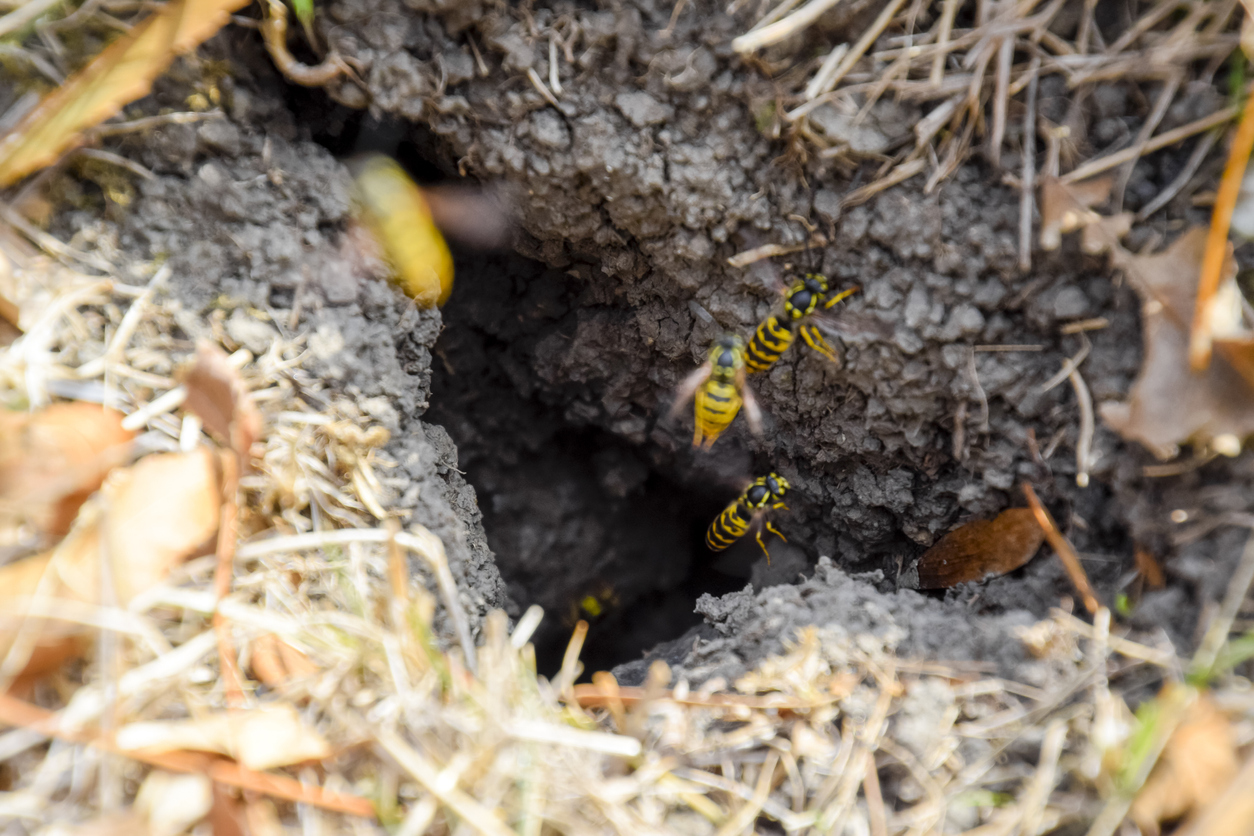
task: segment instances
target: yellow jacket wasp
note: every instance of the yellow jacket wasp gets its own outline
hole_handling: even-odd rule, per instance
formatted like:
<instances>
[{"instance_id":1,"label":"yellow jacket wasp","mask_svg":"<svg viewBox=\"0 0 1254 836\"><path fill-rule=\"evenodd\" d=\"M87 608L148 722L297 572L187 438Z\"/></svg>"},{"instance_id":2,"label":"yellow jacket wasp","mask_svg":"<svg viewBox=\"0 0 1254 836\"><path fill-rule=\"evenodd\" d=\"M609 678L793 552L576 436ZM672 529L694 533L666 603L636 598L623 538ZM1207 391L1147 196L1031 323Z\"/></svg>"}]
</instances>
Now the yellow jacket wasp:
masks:
<instances>
[{"instance_id":1,"label":"yellow jacket wasp","mask_svg":"<svg viewBox=\"0 0 1254 836\"><path fill-rule=\"evenodd\" d=\"M730 425L743 405L751 429L756 433L761 433L761 414L754 397L746 382L746 347L743 339L737 335L727 334L716 340L708 351L706 362L680 384L671 413L674 417L691 398L694 403L694 429L693 446L703 446L708 449Z\"/></svg>"},{"instance_id":2,"label":"yellow jacket wasp","mask_svg":"<svg viewBox=\"0 0 1254 836\"><path fill-rule=\"evenodd\" d=\"M787 508L782 500L791 486L780 474L771 473L753 481L734 501L729 504L711 524L706 535L706 546L713 551L723 551L752 529L759 545L769 560L769 554L762 539L763 528L786 541L785 537L766 518L769 510Z\"/></svg>"},{"instance_id":3,"label":"yellow jacket wasp","mask_svg":"<svg viewBox=\"0 0 1254 836\"><path fill-rule=\"evenodd\" d=\"M809 346L833 362L839 361L835 352L820 332L815 319L860 289L856 287L833 293L826 277L817 273L807 273L789 286L783 295L783 316L773 313L760 324L752 336L746 348L746 369L752 373L765 372L776 363L793 342L798 332Z\"/></svg>"}]
</instances>

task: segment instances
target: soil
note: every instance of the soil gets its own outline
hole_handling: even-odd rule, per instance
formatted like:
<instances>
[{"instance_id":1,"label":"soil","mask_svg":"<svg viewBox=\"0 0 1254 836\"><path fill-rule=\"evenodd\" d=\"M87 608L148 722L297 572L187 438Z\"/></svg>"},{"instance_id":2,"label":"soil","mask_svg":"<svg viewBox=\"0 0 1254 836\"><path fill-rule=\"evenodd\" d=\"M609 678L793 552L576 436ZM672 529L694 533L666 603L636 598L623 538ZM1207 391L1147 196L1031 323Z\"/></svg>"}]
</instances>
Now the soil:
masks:
<instances>
[{"instance_id":1,"label":"soil","mask_svg":"<svg viewBox=\"0 0 1254 836\"><path fill-rule=\"evenodd\" d=\"M126 209L91 204L58 217L58 232L92 229L137 257L169 256L192 334L216 310L230 339L257 350L286 323L297 297L320 375L370 404L367 411L393 431L395 501L443 539L470 611L543 605L550 614L538 649L542 673L553 669L581 599L593 595L603 606L584 659L591 670L633 661L648 647L692 679L730 677L810 623L898 633L908 655L993 662L1007 675L1031 678L1009 629L1040 617L1071 592L1058 562L1044 554L1013 575L931 596L898 588L919 553L959 523L1023 503L1018 484L1030 480L1076 546L1103 601L1127 590L1137 544L1164 562L1169 585L1143 593L1128 622L1189 648L1202 612L1221 592L1246 536L1230 524L1249 510L1250 454L1151 480L1141 469L1153 459L1099 425L1091 486L1075 486L1076 397L1069 386L1041 387L1082 344L1058 328L1079 318L1106 317L1082 369L1095 402L1123 399L1140 363L1138 300L1115 274L1071 244L1018 271L1018 194L976 159L928 195L917 178L843 210L840 199L875 171L806 157L800 143L769 139L756 127L776 98L771 80L731 55L729 41L750 23L708 0L689 1L666 36L672 2L536 3L516 8L459 0L335 0L321 20L321 36L356 63L366 89L346 80L324 93L289 89L270 67L255 33L226 31L159 85L147 109L203 86L207 61L226 61L226 119L170 126L109 146L155 171ZM443 312L420 312L348 248L349 179L337 157L384 145L428 178L468 177L503 189L517 225L510 252L459 251L457 289ZM708 454L689 448L691 409L668 421L671 393L723 329L748 334L777 302L776 266L728 267L727 257L762 243L801 240L801 217L832 242L795 258L860 291L843 306L839 365L798 345L753 385L766 415L766 434L754 438L739 420ZM769 565L752 542L716 558L700 544L704 529L749 476L779 471L794 488ZM1091 155L1138 131L1141 98L1115 84L1092 104ZM1125 203L1134 210L1176 175L1189 147L1151 157L1134 169ZM874 108L865 128L892 143L907 135L918 111L886 101ZM554 108L525 75L549 79L549 31L570 39L571 64L557 51L562 92ZM1136 233L1133 249L1205 213L1179 204ZM1219 93L1206 87L1173 108L1160 131L1210 110ZM1048 79L1041 89L1041 111L1060 122L1067 91ZM867 4L852 4L832 27L857 31ZM639 661L616 669L625 683L644 675Z\"/></svg>"}]
</instances>

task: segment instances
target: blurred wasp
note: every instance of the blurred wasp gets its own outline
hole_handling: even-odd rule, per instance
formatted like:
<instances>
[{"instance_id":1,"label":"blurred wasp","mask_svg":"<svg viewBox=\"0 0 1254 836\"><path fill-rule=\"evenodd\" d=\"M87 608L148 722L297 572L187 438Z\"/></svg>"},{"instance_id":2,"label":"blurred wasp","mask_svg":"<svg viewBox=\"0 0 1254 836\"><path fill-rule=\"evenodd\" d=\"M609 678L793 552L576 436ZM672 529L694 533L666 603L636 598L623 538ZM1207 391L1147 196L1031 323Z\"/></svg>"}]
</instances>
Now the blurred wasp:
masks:
<instances>
[{"instance_id":1,"label":"blurred wasp","mask_svg":"<svg viewBox=\"0 0 1254 836\"><path fill-rule=\"evenodd\" d=\"M563 622L567 626L573 626L580 620L584 620L591 624L595 623L620 606L620 601L616 591L609 583L603 580L598 580L593 582L577 600L569 600Z\"/></svg>"},{"instance_id":2,"label":"blurred wasp","mask_svg":"<svg viewBox=\"0 0 1254 836\"><path fill-rule=\"evenodd\" d=\"M690 398L694 403L694 428L693 447L702 446L707 450L730 425L743 405L748 422L755 433L761 433L761 414L752 392L746 382L746 345L739 335L725 334L714 342L709 349L706 362L679 385L671 414L674 418Z\"/></svg>"},{"instance_id":3,"label":"blurred wasp","mask_svg":"<svg viewBox=\"0 0 1254 836\"><path fill-rule=\"evenodd\" d=\"M782 499L791 487L785 478L776 473L771 473L753 481L734 501L729 504L711 524L706 535L706 545L713 552L723 551L752 529L759 545L767 556L769 565L769 554L762 539L763 527L786 542L787 538L766 519L769 510L787 508Z\"/></svg>"},{"instance_id":4,"label":"blurred wasp","mask_svg":"<svg viewBox=\"0 0 1254 836\"><path fill-rule=\"evenodd\" d=\"M820 331L817 322L824 313L860 289L856 286L839 292L833 292L826 276L808 271L783 291L783 314L773 313L758 326L747 345L745 363L749 373L761 373L770 369L794 341L798 333L809 346L832 362L838 362L837 355Z\"/></svg>"}]
</instances>

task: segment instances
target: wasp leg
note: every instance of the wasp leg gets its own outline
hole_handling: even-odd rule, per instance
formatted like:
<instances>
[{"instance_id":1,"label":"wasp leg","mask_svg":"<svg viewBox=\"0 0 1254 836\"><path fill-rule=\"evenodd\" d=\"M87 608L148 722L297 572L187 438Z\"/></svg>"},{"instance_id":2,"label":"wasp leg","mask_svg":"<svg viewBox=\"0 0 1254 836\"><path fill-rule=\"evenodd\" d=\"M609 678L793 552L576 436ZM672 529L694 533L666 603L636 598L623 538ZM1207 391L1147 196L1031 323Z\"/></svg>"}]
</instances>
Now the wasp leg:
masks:
<instances>
[{"instance_id":1,"label":"wasp leg","mask_svg":"<svg viewBox=\"0 0 1254 836\"><path fill-rule=\"evenodd\" d=\"M822 335L816 326L810 325L804 325L799 329L803 339L810 347L824 356L833 363L838 363L839 359L834 350Z\"/></svg>"},{"instance_id":2,"label":"wasp leg","mask_svg":"<svg viewBox=\"0 0 1254 836\"><path fill-rule=\"evenodd\" d=\"M765 525L765 529L773 533L786 543L788 539L776 528L774 527L772 523L768 521ZM759 533L759 542L760 540L760 531Z\"/></svg>"},{"instance_id":3,"label":"wasp leg","mask_svg":"<svg viewBox=\"0 0 1254 836\"><path fill-rule=\"evenodd\" d=\"M778 502L773 504L772 508L779 509L790 510L787 505L783 502Z\"/></svg>"},{"instance_id":4,"label":"wasp leg","mask_svg":"<svg viewBox=\"0 0 1254 836\"><path fill-rule=\"evenodd\" d=\"M824 303L824 308L829 309L858 291L860 287L856 286L834 295Z\"/></svg>"},{"instance_id":5,"label":"wasp leg","mask_svg":"<svg viewBox=\"0 0 1254 836\"><path fill-rule=\"evenodd\" d=\"M766 557L768 564L768 568L770 565L770 555L762 539L761 529L756 532L756 540Z\"/></svg>"}]
</instances>

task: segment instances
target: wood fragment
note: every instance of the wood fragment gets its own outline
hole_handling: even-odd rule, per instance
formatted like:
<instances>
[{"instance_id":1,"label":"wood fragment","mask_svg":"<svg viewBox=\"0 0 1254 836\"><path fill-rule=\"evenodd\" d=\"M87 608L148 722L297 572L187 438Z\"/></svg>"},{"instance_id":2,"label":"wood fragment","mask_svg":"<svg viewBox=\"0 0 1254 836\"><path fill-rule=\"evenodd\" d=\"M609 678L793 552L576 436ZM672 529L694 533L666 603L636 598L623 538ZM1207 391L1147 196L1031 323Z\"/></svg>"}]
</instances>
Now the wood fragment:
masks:
<instances>
[{"instance_id":1,"label":"wood fragment","mask_svg":"<svg viewBox=\"0 0 1254 836\"><path fill-rule=\"evenodd\" d=\"M1204 370L1210 363L1212 340L1209 324L1213 314L1212 309L1224 270L1224 264L1231 251L1228 234L1233 212L1237 203L1247 163L1254 146L1254 90L1245 101L1244 112L1233 139L1228 158L1217 193L1200 273L1190 337L1189 352L1190 367L1196 372Z\"/></svg>"},{"instance_id":2,"label":"wood fragment","mask_svg":"<svg viewBox=\"0 0 1254 836\"><path fill-rule=\"evenodd\" d=\"M1052 517L1040 501L1029 483L1025 482L1021 485L1025 495L1052 548L1059 557L1073 585L1080 594L1086 610L1091 614L1095 614L1100 606L1076 553L1074 549L1059 530Z\"/></svg>"}]
</instances>

